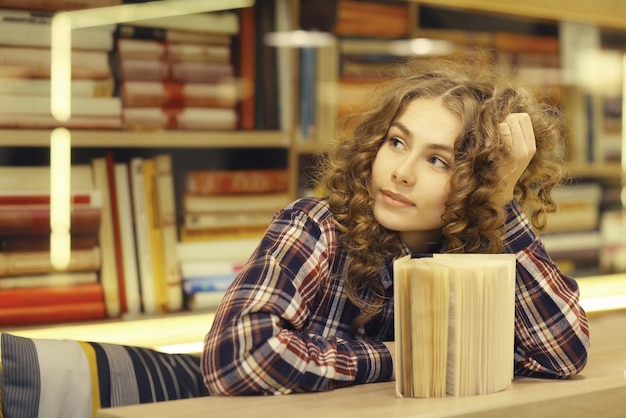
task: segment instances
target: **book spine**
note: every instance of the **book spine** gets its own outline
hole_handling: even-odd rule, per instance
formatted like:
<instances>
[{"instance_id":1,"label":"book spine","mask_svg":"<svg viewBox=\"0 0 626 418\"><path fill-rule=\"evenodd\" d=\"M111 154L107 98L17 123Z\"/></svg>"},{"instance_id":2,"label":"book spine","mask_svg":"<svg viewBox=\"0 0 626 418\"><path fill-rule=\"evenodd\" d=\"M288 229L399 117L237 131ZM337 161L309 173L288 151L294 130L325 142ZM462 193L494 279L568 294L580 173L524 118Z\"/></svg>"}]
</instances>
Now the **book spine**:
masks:
<instances>
[{"instance_id":1,"label":"book spine","mask_svg":"<svg viewBox=\"0 0 626 418\"><path fill-rule=\"evenodd\" d=\"M51 45L51 28L49 24L14 19L12 20L5 18L0 23L3 29L0 33L0 44L7 45L33 47L42 47L49 48ZM113 46L113 38L112 33L108 29L90 28L84 28L76 30L76 36L72 36L72 49L108 51L112 50Z\"/></svg>"},{"instance_id":2,"label":"book spine","mask_svg":"<svg viewBox=\"0 0 626 418\"><path fill-rule=\"evenodd\" d=\"M186 172L186 191L193 194L210 195L239 194L271 193L288 192L289 182L288 173L287 169L268 169L266 170L191 170Z\"/></svg>"},{"instance_id":3,"label":"book spine","mask_svg":"<svg viewBox=\"0 0 626 418\"><path fill-rule=\"evenodd\" d=\"M102 259L100 271L101 282L104 290L105 301L108 316L112 318L118 317L121 313L121 305L119 285L116 268L115 242L113 232L113 223L111 209L106 160L103 156L92 160L95 186L99 189L102 196L102 206L100 227L98 233L100 246L102 254Z\"/></svg>"},{"instance_id":4,"label":"book spine","mask_svg":"<svg viewBox=\"0 0 626 418\"><path fill-rule=\"evenodd\" d=\"M200 107L234 109L236 105L239 92L236 82L226 81L219 83L188 83L178 82L125 80L121 82L121 93L124 107L170 107L174 108L181 107Z\"/></svg>"},{"instance_id":5,"label":"book spine","mask_svg":"<svg viewBox=\"0 0 626 418\"><path fill-rule=\"evenodd\" d=\"M122 121L120 115L108 116L104 117L100 116L72 116L67 122L61 122L55 119L52 115L38 114L33 115L29 114L17 114L0 114L0 127L10 129L44 129L60 127L64 127L70 129L97 129L106 130L120 129L122 126Z\"/></svg>"},{"instance_id":6,"label":"book spine","mask_svg":"<svg viewBox=\"0 0 626 418\"><path fill-rule=\"evenodd\" d=\"M0 236L0 250L5 251L19 252L20 251L50 251L50 238L48 234L44 235L32 236ZM74 234L70 236L71 242L71 249L90 249L96 247L98 243L97 231L92 234Z\"/></svg>"},{"instance_id":7,"label":"book spine","mask_svg":"<svg viewBox=\"0 0 626 418\"><path fill-rule=\"evenodd\" d=\"M167 287L167 295L168 311L173 312L180 311L183 307L181 278L179 270L176 248L178 239L177 234L176 198L175 197L172 162L170 154L160 154L155 157L156 182L158 203L157 207L159 214L160 226L163 248L163 256Z\"/></svg>"},{"instance_id":8,"label":"book spine","mask_svg":"<svg viewBox=\"0 0 626 418\"><path fill-rule=\"evenodd\" d=\"M17 191L12 191L5 193L0 190L0 207L8 205L50 205L50 194L48 193L21 192ZM87 205L100 206L101 203L99 194L94 190L84 193L72 193L70 196L70 204L75 205Z\"/></svg>"},{"instance_id":9,"label":"book spine","mask_svg":"<svg viewBox=\"0 0 626 418\"><path fill-rule=\"evenodd\" d=\"M231 60L231 53L229 45L200 44L190 43L175 43L152 39L117 38L117 55L119 59L133 58L159 60L176 61L192 61L229 63Z\"/></svg>"},{"instance_id":10,"label":"book spine","mask_svg":"<svg viewBox=\"0 0 626 418\"><path fill-rule=\"evenodd\" d=\"M237 112L233 109L205 108L171 108L167 107L155 108L123 108L123 125L125 129L170 129L193 130L232 130L236 129L237 123Z\"/></svg>"},{"instance_id":11,"label":"book spine","mask_svg":"<svg viewBox=\"0 0 626 418\"><path fill-rule=\"evenodd\" d=\"M49 194L50 186L50 165L37 166L32 165L30 166L0 166L0 191L5 191L5 194L15 194L17 189L22 193L41 194L43 190L45 194ZM91 165L87 164L73 164L70 169L70 186L72 192L94 189L93 175Z\"/></svg>"},{"instance_id":12,"label":"book spine","mask_svg":"<svg viewBox=\"0 0 626 418\"><path fill-rule=\"evenodd\" d=\"M186 31L171 29L167 29L156 27L148 27L136 26L125 24L119 24L116 30L115 37L122 38L152 40L156 40L172 42L180 42L204 44L230 45L231 41L231 37L225 34L196 32L192 31Z\"/></svg>"},{"instance_id":13,"label":"book spine","mask_svg":"<svg viewBox=\"0 0 626 418\"><path fill-rule=\"evenodd\" d=\"M40 47L24 47L0 46L0 65L13 67L23 78L50 78L51 53L50 48ZM72 77L75 79L108 79L112 77L112 71L109 65L108 51L72 50L71 55L71 65Z\"/></svg>"},{"instance_id":14,"label":"book spine","mask_svg":"<svg viewBox=\"0 0 626 418\"><path fill-rule=\"evenodd\" d=\"M188 228L182 225L179 229L179 234L181 242L214 241L218 241L226 239L243 238L261 238L263 234L266 230L268 226L242 226L230 227L208 228Z\"/></svg>"},{"instance_id":15,"label":"book spine","mask_svg":"<svg viewBox=\"0 0 626 418\"><path fill-rule=\"evenodd\" d=\"M74 97L71 102L72 110L72 114L84 116L118 116L121 114L122 104L121 98L117 97ZM50 114L50 96L40 96L16 95L6 94L0 94L0 112L7 114L17 113L36 114Z\"/></svg>"},{"instance_id":16,"label":"book spine","mask_svg":"<svg viewBox=\"0 0 626 418\"><path fill-rule=\"evenodd\" d=\"M25 274L38 274L54 272L56 271L50 260L50 253L47 251L29 251L9 252L5 251L0 253L0 276L13 276ZM75 250L71 251L69 264L66 268L66 271L93 271L101 268L100 252L98 247L82 250Z\"/></svg>"},{"instance_id":17,"label":"book spine","mask_svg":"<svg viewBox=\"0 0 626 418\"><path fill-rule=\"evenodd\" d=\"M115 160L112 152L108 152L105 157L106 163L107 184L109 189L109 202L111 218L115 260L115 267L118 283L118 289L121 313L127 313L128 311L125 287L125 277L124 260L121 241L121 232L119 208L117 198L117 194L115 176Z\"/></svg>"},{"instance_id":18,"label":"book spine","mask_svg":"<svg viewBox=\"0 0 626 418\"><path fill-rule=\"evenodd\" d=\"M50 209L49 205L25 205L21 206L0 206L0 236L28 236L45 235L50 233ZM71 224L70 231L73 234L92 234L98 231L101 220L101 208L88 206L79 206L75 205L70 208L70 220Z\"/></svg>"},{"instance_id":19,"label":"book spine","mask_svg":"<svg viewBox=\"0 0 626 418\"><path fill-rule=\"evenodd\" d=\"M264 228L268 226L275 214L274 210L266 212L259 212L239 213L235 212L217 213L184 213L184 226L188 229L219 228L253 227Z\"/></svg>"},{"instance_id":20,"label":"book spine","mask_svg":"<svg viewBox=\"0 0 626 418\"><path fill-rule=\"evenodd\" d=\"M183 202L184 210L188 212L222 212L235 211L239 212L262 211L278 211L291 202L291 196L287 193L247 194L249 195L204 195L185 193L183 197Z\"/></svg>"},{"instance_id":21,"label":"book spine","mask_svg":"<svg viewBox=\"0 0 626 418\"><path fill-rule=\"evenodd\" d=\"M44 287L71 286L94 283L98 283L98 274L94 271L88 272L76 272L50 273L30 275L24 275L4 277L0 277L0 289L12 289L25 288Z\"/></svg>"},{"instance_id":22,"label":"book spine","mask_svg":"<svg viewBox=\"0 0 626 418\"><path fill-rule=\"evenodd\" d=\"M201 277L184 278L183 283L184 292L187 296L202 292L225 292L232 283L238 274L234 272L232 273L214 274Z\"/></svg>"},{"instance_id":23,"label":"book spine","mask_svg":"<svg viewBox=\"0 0 626 418\"><path fill-rule=\"evenodd\" d=\"M85 302L57 305L42 305L25 307L9 308L0 307L0 325L7 326L15 326L41 324L49 324L66 322L85 321L103 319L106 317L106 309L105 304L101 301L96 302Z\"/></svg>"},{"instance_id":24,"label":"book spine","mask_svg":"<svg viewBox=\"0 0 626 418\"><path fill-rule=\"evenodd\" d=\"M101 285L97 283L66 286L52 286L34 287L26 289L4 289L0 290L0 306L3 308L8 308L38 306L44 303L48 305L58 305L71 303L88 302L101 302L103 299L103 293Z\"/></svg>"},{"instance_id":25,"label":"book spine","mask_svg":"<svg viewBox=\"0 0 626 418\"><path fill-rule=\"evenodd\" d=\"M74 10L113 6L122 4L122 0L2 0L0 7L22 9L51 11Z\"/></svg>"},{"instance_id":26,"label":"book spine","mask_svg":"<svg viewBox=\"0 0 626 418\"><path fill-rule=\"evenodd\" d=\"M177 248L177 253L179 261L181 265L185 262L197 260L212 261L216 261L231 260L242 263L248 259L258 245L260 240L260 236L251 237L217 240L207 240L195 242L179 242Z\"/></svg>"},{"instance_id":27,"label":"book spine","mask_svg":"<svg viewBox=\"0 0 626 418\"><path fill-rule=\"evenodd\" d=\"M119 60L119 79L126 80L167 81L178 82L203 83L218 83L227 80L232 80L234 76L234 70L231 63L209 62L192 62L188 61L178 62L174 62L163 60L125 58Z\"/></svg>"},{"instance_id":28,"label":"book spine","mask_svg":"<svg viewBox=\"0 0 626 418\"><path fill-rule=\"evenodd\" d=\"M131 23L136 26L159 27L167 29L195 32L205 32L218 34L233 35L239 33L239 23L238 16L236 11L220 11L222 12L201 13L140 20Z\"/></svg>"},{"instance_id":29,"label":"book spine","mask_svg":"<svg viewBox=\"0 0 626 418\"><path fill-rule=\"evenodd\" d=\"M158 209L158 191L156 183L156 165L154 159L145 159L143 162L143 169L144 191L146 198L146 213L148 221L149 235L152 267L153 273L157 312L162 313L167 312L168 304L168 291L166 273L164 259L163 240Z\"/></svg>"},{"instance_id":30,"label":"book spine","mask_svg":"<svg viewBox=\"0 0 626 418\"><path fill-rule=\"evenodd\" d=\"M139 275L142 305L143 312L146 314L153 314L157 313L155 282L152 264L152 258L150 244L150 236L147 209L147 205L144 182L143 167L144 160L140 157L134 157L130 162L131 193L133 212L133 219L135 227L135 237L137 245L137 260Z\"/></svg>"},{"instance_id":31,"label":"book spine","mask_svg":"<svg viewBox=\"0 0 626 418\"><path fill-rule=\"evenodd\" d=\"M120 236L121 240L120 244L123 261L124 275L124 286L127 302L127 315L137 315L141 313L141 301L139 277L137 262L137 250L134 232L129 173L129 166L125 163L116 163L114 168L119 216Z\"/></svg>"}]
</instances>

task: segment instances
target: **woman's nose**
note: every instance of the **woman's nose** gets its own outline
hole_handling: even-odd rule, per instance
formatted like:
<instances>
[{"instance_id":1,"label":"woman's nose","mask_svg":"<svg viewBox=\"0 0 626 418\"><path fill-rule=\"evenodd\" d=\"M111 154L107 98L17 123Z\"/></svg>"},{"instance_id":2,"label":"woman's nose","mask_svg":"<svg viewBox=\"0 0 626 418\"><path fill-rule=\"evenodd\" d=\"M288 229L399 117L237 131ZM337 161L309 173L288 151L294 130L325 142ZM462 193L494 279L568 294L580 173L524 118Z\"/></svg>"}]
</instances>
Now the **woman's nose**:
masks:
<instances>
[{"instance_id":1,"label":"woman's nose","mask_svg":"<svg viewBox=\"0 0 626 418\"><path fill-rule=\"evenodd\" d=\"M406 186L411 186L415 184L416 178L415 171L413 166L414 165L407 161L402 163L401 163L394 168L392 172L392 181L398 184Z\"/></svg>"}]
</instances>

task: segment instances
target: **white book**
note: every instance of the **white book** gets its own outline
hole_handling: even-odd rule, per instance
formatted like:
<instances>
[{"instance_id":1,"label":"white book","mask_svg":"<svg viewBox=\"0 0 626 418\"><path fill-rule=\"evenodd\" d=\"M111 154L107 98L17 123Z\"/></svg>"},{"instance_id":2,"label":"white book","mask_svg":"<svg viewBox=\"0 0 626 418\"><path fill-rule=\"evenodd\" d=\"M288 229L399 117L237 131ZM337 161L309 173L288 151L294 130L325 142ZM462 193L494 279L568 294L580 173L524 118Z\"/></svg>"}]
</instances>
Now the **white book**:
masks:
<instances>
[{"instance_id":1,"label":"white book","mask_svg":"<svg viewBox=\"0 0 626 418\"><path fill-rule=\"evenodd\" d=\"M136 157L130 160L130 172L132 196L134 223L135 222L135 235L137 247L137 257L143 312L147 314L155 314L157 310L156 292L152 262L149 226L146 206L147 204L144 190L143 161L142 157Z\"/></svg>"},{"instance_id":2,"label":"white book","mask_svg":"<svg viewBox=\"0 0 626 418\"><path fill-rule=\"evenodd\" d=\"M184 215L184 226L190 229L213 228L239 227L262 226L268 226L276 212L274 210L265 212L217 212L213 213L211 212L206 213L200 212L189 212Z\"/></svg>"},{"instance_id":3,"label":"white book","mask_svg":"<svg viewBox=\"0 0 626 418\"><path fill-rule=\"evenodd\" d=\"M32 47L51 47L51 27L48 25L42 25L12 21L3 20L0 24L2 25L2 30L0 30L0 44ZM71 34L72 48L76 49L109 51L113 49L113 34L109 28L94 28L83 28L72 30Z\"/></svg>"},{"instance_id":4,"label":"white book","mask_svg":"<svg viewBox=\"0 0 626 418\"><path fill-rule=\"evenodd\" d=\"M94 116L118 116L122 114L122 105L121 98L117 97L71 97L71 113L75 115ZM0 94L0 112L7 114L21 113L32 114L49 114L51 103L50 96L32 96L16 94Z\"/></svg>"},{"instance_id":5,"label":"white book","mask_svg":"<svg viewBox=\"0 0 626 418\"><path fill-rule=\"evenodd\" d=\"M0 94L14 95L39 96L45 96L49 97L51 93L51 80L48 78L0 78ZM109 97L113 95L114 82L113 79L72 79L70 87L72 97Z\"/></svg>"},{"instance_id":6,"label":"white book","mask_svg":"<svg viewBox=\"0 0 626 418\"><path fill-rule=\"evenodd\" d=\"M154 157L156 175L157 201L158 218L160 223L163 248L164 264L167 286L167 303L169 312L176 312L181 310L183 305L181 277L178 266L177 247L178 238L177 233L177 225L176 206L173 177L171 156L168 154L161 154Z\"/></svg>"},{"instance_id":7,"label":"white book","mask_svg":"<svg viewBox=\"0 0 626 418\"><path fill-rule=\"evenodd\" d=\"M177 252L178 258L181 263L186 261L193 260L220 261L246 261L252 254L260 242L261 237L244 237L240 238L234 238L206 241L184 242L179 242L177 246Z\"/></svg>"},{"instance_id":8,"label":"white book","mask_svg":"<svg viewBox=\"0 0 626 418\"><path fill-rule=\"evenodd\" d=\"M50 191L50 165L46 166L0 166L0 190L11 191L19 190L23 192L30 191ZM71 165L70 172L70 187L72 191L83 190L89 190L94 188L94 180L92 167L88 164Z\"/></svg>"},{"instance_id":9,"label":"white book","mask_svg":"<svg viewBox=\"0 0 626 418\"><path fill-rule=\"evenodd\" d=\"M130 185L130 180L128 170L128 165L125 163L115 163L114 169L115 177L115 188L117 196L118 216L123 262L124 280L124 287L127 304L127 315L132 316L141 314L141 300L138 267L137 264L137 251L134 232Z\"/></svg>"},{"instance_id":10,"label":"white book","mask_svg":"<svg viewBox=\"0 0 626 418\"><path fill-rule=\"evenodd\" d=\"M514 358L515 254L436 254L432 257L418 258L404 257L395 261L393 269L394 277L395 331L396 354L394 364L396 379L396 393L398 397L423 397L469 396L492 393L503 390L511 384L513 377Z\"/></svg>"},{"instance_id":11,"label":"white book","mask_svg":"<svg viewBox=\"0 0 626 418\"><path fill-rule=\"evenodd\" d=\"M101 256L100 278L103 289L106 308L108 317L113 318L119 317L121 313L120 289L117 272L117 263L113 225L113 219L108 175L107 170L107 163L105 157L99 157L92 160L95 186L100 191L102 199L100 228L98 233Z\"/></svg>"},{"instance_id":12,"label":"white book","mask_svg":"<svg viewBox=\"0 0 626 418\"><path fill-rule=\"evenodd\" d=\"M224 12L213 12L190 14L132 21L128 22L128 25L154 27L190 31L221 33L234 35L239 33L239 24L238 13L231 11Z\"/></svg>"},{"instance_id":13,"label":"white book","mask_svg":"<svg viewBox=\"0 0 626 418\"><path fill-rule=\"evenodd\" d=\"M0 289L10 289L36 287L48 286L50 287L76 285L92 283L98 282L98 276L96 272L92 271L85 272L79 271L77 272L64 272L14 276L0 277Z\"/></svg>"},{"instance_id":14,"label":"white book","mask_svg":"<svg viewBox=\"0 0 626 418\"><path fill-rule=\"evenodd\" d=\"M183 202L185 211L192 212L222 212L237 211L242 212L251 211L255 212L268 211L277 211L288 205L293 199L289 193L248 194L246 195L213 195L209 196L205 195L192 194L186 193Z\"/></svg>"}]
</instances>

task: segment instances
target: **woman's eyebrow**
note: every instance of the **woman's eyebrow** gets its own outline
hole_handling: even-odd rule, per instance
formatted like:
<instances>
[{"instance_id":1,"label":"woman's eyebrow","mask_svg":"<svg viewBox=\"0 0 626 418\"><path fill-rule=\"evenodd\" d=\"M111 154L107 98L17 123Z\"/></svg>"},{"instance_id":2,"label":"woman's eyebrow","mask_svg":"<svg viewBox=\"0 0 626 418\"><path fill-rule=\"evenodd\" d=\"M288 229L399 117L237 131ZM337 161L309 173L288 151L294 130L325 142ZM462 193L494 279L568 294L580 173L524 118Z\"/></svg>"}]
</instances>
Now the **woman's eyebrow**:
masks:
<instances>
[{"instance_id":1,"label":"woman's eyebrow","mask_svg":"<svg viewBox=\"0 0 626 418\"><path fill-rule=\"evenodd\" d=\"M427 146L428 149L438 150L447 152L452 153L454 152L454 147L445 144L435 143L429 143ZM396 121L391 124L390 128L394 127L400 130L406 136L412 139L414 137L412 133L405 125L398 121Z\"/></svg>"},{"instance_id":2,"label":"woman's eyebrow","mask_svg":"<svg viewBox=\"0 0 626 418\"><path fill-rule=\"evenodd\" d=\"M391 124L390 128L392 128L394 127L402 131L402 132L405 136L410 137L412 138L413 136L412 132L408 129L405 125L398 121L395 121Z\"/></svg>"},{"instance_id":3,"label":"woman's eyebrow","mask_svg":"<svg viewBox=\"0 0 626 418\"><path fill-rule=\"evenodd\" d=\"M442 144L435 143L427 144L427 148L430 149L444 151L450 153L454 153L454 148L450 146Z\"/></svg>"}]
</instances>

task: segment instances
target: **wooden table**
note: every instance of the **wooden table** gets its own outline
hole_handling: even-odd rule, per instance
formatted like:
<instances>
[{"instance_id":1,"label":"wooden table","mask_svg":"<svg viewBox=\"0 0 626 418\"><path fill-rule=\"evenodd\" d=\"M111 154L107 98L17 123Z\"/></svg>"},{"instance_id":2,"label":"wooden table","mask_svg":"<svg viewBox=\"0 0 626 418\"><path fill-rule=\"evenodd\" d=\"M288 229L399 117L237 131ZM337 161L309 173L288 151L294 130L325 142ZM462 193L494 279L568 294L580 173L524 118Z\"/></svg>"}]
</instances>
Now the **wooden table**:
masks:
<instances>
[{"instance_id":1,"label":"wooden table","mask_svg":"<svg viewBox=\"0 0 626 418\"><path fill-rule=\"evenodd\" d=\"M626 417L626 316L622 313L594 319L591 326L592 338L592 348L587 366L580 376L567 380L516 379L508 389L495 394L457 398L453 397L424 399L396 398L393 382L368 384L322 393L256 397L209 397L106 409L98 411L98 418L223 417L233 418L242 417L351 417L355 416L383 418L406 417L479 417L483 418L548 417ZM593 343L596 336L598 344Z\"/></svg>"}]
</instances>

